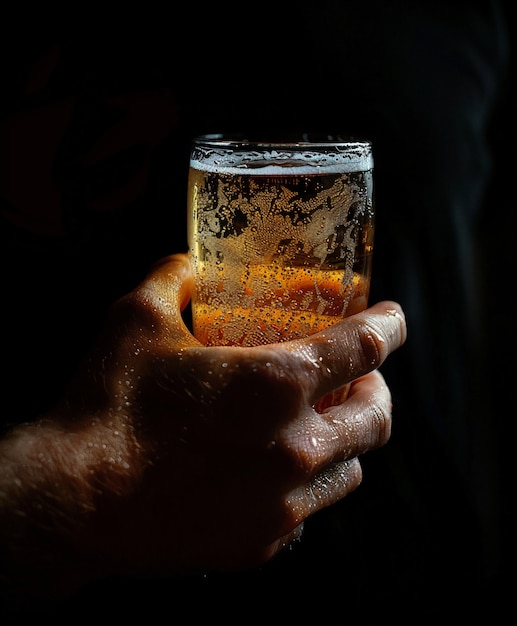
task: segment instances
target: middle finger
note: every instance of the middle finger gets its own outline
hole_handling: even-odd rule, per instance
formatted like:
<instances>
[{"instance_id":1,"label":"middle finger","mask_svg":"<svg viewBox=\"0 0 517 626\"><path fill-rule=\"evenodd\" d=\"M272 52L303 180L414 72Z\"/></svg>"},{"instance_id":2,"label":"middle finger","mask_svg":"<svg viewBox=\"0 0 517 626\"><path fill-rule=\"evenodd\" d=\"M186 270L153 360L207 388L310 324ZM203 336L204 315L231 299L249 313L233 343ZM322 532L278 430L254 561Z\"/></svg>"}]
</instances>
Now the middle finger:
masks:
<instances>
[{"instance_id":1,"label":"middle finger","mask_svg":"<svg viewBox=\"0 0 517 626\"><path fill-rule=\"evenodd\" d=\"M391 431L391 394L380 372L376 370L360 378L353 383L347 400L339 405L328 408L321 414L313 410L302 418L285 424L280 430L277 437L278 451L289 457L289 462L294 474L304 481L320 472L333 463L351 459L372 449L380 447L388 441Z\"/></svg>"}]
</instances>

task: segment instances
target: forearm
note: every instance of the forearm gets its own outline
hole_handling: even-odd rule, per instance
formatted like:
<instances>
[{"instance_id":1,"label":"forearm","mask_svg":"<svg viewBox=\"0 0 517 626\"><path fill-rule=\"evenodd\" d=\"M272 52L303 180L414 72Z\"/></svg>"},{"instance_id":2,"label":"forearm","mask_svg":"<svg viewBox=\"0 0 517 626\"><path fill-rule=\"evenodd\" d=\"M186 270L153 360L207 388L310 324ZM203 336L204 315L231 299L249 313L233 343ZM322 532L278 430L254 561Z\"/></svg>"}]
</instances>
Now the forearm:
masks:
<instances>
[{"instance_id":1,"label":"forearm","mask_svg":"<svg viewBox=\"0 0 517 626\"><path fill-rule=\"evenodd\" d=\"M117 523L110 515L110 504L115 497L131 490L134 484L134 446L126 428L112 421L110 428L93 418L72 429L64 429L51 420L17 427L0 444L0 538L2 593L11 595L3 601L8 604L15 601L18 595L25 603L30 597L53 598L63 597L86 582L110 573L107 569L112 566L107 547L102 545L102 537L112 533L97 532L104 523Z\"/></svg>"}]
</instances>

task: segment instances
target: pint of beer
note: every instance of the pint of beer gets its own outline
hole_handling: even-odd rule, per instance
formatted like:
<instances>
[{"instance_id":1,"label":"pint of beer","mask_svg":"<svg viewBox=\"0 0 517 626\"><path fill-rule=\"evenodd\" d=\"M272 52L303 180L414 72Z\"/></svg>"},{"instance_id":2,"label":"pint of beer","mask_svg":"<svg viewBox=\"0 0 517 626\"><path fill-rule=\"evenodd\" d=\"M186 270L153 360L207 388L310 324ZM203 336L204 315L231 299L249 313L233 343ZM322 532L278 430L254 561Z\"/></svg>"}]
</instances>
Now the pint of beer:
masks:
<instances>
[{"instance_id":1,"label":"pint of beer","mask_svg":"<svg viewBox=\"0 0 517 626\"><path fill-rule=\"evenodd\" d=\"M372 149L369 142L331 140L282 143L254 142L217 136L205 136L194 140L191 154L188 189L188 225L189 253L194 275L192 306L194 335L205 345L227 345L250 346L299 338L318 332L367 306L370 281L374 226Z\"/></svg>"}]
</instances>

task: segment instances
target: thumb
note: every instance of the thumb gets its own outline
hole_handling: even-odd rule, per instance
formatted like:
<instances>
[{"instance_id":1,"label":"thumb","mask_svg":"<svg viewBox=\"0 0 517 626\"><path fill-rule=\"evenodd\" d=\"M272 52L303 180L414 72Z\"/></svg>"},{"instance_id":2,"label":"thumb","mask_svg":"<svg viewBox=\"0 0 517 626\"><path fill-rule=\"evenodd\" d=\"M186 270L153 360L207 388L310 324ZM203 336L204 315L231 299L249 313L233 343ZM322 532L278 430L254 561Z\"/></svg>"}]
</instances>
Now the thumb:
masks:
<instances>
[{"instance_id":1,"label":"thumb","mask_svg":"<svg viewBox=\"0 0 517 626\"><path fill-rule=\"evenodd\" d=\"M155 263L141 283L118 302L118 306L114 307L115 321L117 314L126 317L125 329L129 328L127 324L128 319L136 334L148 331L155 341L163 341L169 345L171 341L181 345L201 345L190 332L181 314L189 302L193 288L193 278L188 257L186 253L179 253L162 258Z\"/></svg>"},{"instance_id":2,"label":"thumb","mask_svg":"<svg viewBox=\"0 0 517 626\"><path fill-rule=\"evenodd\" d=\"M184 310L190 300L193 288L193 277L187 253L177 253L163 258L159 260L153 265L140 288L151 288L157 292L168 304L179 308L180 312Z\"/></svg>"}]
</instances>

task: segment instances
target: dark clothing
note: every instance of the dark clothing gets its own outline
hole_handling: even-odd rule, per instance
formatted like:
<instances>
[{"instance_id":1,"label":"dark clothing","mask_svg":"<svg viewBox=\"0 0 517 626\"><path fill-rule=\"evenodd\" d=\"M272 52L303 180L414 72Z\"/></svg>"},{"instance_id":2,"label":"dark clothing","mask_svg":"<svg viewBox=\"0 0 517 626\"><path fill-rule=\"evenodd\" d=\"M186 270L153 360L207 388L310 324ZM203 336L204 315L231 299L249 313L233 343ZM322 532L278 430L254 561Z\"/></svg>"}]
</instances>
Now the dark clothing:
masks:
<instances>
[{"instance_id":1,"label":"dark clothing","mask_svg":"<svg viewBox=\"0 0 517 626\"><path fill-rule=\"evenodd\" d=\"M510 483L501 460L509 456L504 385L514 383L501 369L503 353L515 354L515 332L497 309L513 283L515 254L506 234L515 232L515 212L505 203L515 163L510 23L503 3L379 2L301 2L269 12L251 9L231 26L221 4L190 8L176 20L159 15L109 18L95 25L72 20L66 27L39 29L10 44L0 123L0 148L6 164L0 171L4 359L10 366L2 400L10 407L5 424L33 418L51 405L98 331L109 303L136 285L156 258L186 249L186 177L190 138L197 133L229 130L273 134L315 130L372 139L375 159L376 230L371 302L386 298L400 301L408 318L409 340L382 368L394 397L393 437L384 448L363 456L364 482L349 498L307 520L303 540L259 571L172 581L119 581L94 585L80 594L95 612L104 600L115 615L130 596L131 615L157 616L188 604L191 616L237 615L238 596L263 615L308 616L313 610L330 624L347 623L347 615L410 616L418 609L469 615L472 608L504 602L505 595L496 596L509 555L504 493ZM328 595L338 589L342 601L335 606Z\"/></svg>"}]
</instances>

